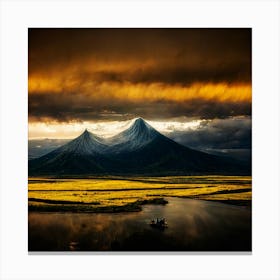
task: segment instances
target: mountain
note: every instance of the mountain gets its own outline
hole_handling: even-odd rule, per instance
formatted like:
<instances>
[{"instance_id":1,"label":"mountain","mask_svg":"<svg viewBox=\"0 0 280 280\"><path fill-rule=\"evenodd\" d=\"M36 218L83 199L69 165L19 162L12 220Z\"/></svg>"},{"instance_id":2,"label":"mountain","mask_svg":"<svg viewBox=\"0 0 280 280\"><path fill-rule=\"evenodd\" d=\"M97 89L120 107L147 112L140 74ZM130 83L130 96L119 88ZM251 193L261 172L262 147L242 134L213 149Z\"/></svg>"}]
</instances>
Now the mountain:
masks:
<instances>
[{"instance_id":1,"label":"mountain","mask_svg":"<svg viewBox=\"0 0 280 280\"><path fill-rule=\"evenodd\" d=\"M110 145L106 151L108 153L117 154L130 152L138 150L142 148L152 141L161 134L158 132L141 118L135 120L133 125L126 130L111 138L106 141Z\"/></svg>"},{"instance_id":2,"label":"mountain","mask_svg":"<svg viewBox=\"0 0 280 280\"><path fill-rule=\"evenodd\" d=\"M103 139L85 130L80 136L68 143L42 157L35 159L29 161L29 175L41 175L45 174L52 175L104 174L135 175L182 175L205 174L250 174L250 165L238 161L205 153L191 149L181 145L158 132L144 120L138 117L128 129L109 139Z\"/></svg>"},{"instance_id":3,"label":"mountain","mask_svg":"<svg viewBox=\"0 0 280 280\"><path fill-rule=\"evenodd\" d=\"M91 173L95 174L104 172L98 161L100 153L107 147L105 144L101 143L101 139L95 135L85 130L81 135L68 143L43 156L29 161L29 174L46 174L50 175L61 174L82 174Z\"/></svg>"},{"instance_id":4,"label":"mountain","mask_svg":"<svg viewBox=\"0 0 280 280\"><path fill-rule=\"evenodd\" d=\"M77 154L82 155L92 155L102 153L107 147L106 145L102 143L103 139L99 137L90 132L86 129L81 135L65 145L64 145L57 150L60 152L64 152Z\"/></svg>"}]
</instances>

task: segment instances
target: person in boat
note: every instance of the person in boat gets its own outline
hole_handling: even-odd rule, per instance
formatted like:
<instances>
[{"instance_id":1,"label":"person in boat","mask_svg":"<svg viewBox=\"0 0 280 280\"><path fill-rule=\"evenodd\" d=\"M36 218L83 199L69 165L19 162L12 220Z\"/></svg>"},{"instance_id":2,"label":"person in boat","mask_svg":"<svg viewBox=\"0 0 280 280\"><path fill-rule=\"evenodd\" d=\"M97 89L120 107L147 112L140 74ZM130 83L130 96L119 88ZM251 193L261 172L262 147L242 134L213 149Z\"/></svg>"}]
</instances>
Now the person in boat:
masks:
<instances>
[{"instance_id":1,"label":"person in boat","mask_svg":"<svg viewBox=\"0 0 280 280\"><path fill-rule=\"evenodd\" d=\"M152 219L150 223L152 225L154 225L160 227L165 227L167 226L166 219L164 218L155 218L157 219Z\"/></svg>"}]
</instances>

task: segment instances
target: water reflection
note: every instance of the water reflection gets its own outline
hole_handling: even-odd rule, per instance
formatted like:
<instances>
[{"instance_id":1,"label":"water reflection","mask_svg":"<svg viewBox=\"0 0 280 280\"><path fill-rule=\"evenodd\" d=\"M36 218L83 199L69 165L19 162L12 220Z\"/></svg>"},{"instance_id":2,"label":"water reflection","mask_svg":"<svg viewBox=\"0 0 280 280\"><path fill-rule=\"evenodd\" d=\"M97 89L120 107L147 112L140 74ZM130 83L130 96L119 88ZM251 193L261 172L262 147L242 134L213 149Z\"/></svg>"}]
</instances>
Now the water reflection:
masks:
<instances>
[{"instance_id":1,"label":"water reflection","mask_svg":"<svg viewBox=\"0 0 280 280\"><path fill-rule=\"evenodd\" d=\"M188 199L168 198L169 203L165 206L157 205L145 205L142 212L132 213L100 214L72 213L29 213L29 230L28 239L29 251L251 251L251 211L245 208L218 203ZM156 217L165 217L168 222L168 228L164 230L159 230L149 225L150 220Z\"/></svg>"}]
</instances>

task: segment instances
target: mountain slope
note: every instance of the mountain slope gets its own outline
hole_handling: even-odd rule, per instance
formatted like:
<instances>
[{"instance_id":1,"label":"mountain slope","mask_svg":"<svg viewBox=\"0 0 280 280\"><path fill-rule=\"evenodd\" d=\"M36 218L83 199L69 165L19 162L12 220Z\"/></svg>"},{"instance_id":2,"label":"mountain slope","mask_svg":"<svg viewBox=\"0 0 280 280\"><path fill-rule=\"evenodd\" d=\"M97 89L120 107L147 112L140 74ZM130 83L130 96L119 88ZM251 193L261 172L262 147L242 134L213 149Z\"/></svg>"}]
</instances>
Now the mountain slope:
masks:
<instances>
[{"instance_id":1,"label":"mountain slope","mask_svg":"<svg viewBox=\"0 0 280 280\"><path fill-rule=\"evenodd\" d=\"M50 174L50 175L67 174L119 174L123 175L127 174L152 175L182 175L205 174L236 174L241 175L250 173L250 166L234 160L205 153L191 149L181 145L161 134L142 119L138 118L128 129L113 137L105 141L86 130L83 134L65 145L42 157L29 161L29 175Z\"/></svg>"},{"instance_id":2,"label":"mountain slope","mask_svg":"<svg viewBox=\"0 0 280 280\"><path fill-rule=\"evenodd\" d=\"M91 133L86 129L81 135L65 145L64 145L57 150L60 152L74 153L76 154L85 155L98 154L103 152L107 147L103 142L102 138L99 137Z\"/></svg>"},{"instance_id":3,"label":"mountain slope","mask_svg":"<svg viewBox=\"0 0 280 280\"><path fill-rule=\"evenodd\" d=\"M101 139L86 130L85 130L83 134L68 143L53 151L39 158L35 159L29 161L29 174L87 174L104 172L103 168L99 165L98 159L101 152L106 148L105 144L101 143Z\"/></svg>"},{"instance_id":4,"label":"mountain slope","mask_svg":"<svg viewBox=\"0 0 280 280\"><path fill-rule=\"evenodd\" d=\"M118 160L120 164L116 169L110 170L116 172L121 169L125 173L154 174L183 174L187 175L204 173L203 174L237 174L248 173L248 168L240 162L194 150L181 145L159 133L158 133L152 137L142 145L132 150L129 145L130 144L130 140L117 145L117 154L114 145L112 148L115 160ZM129 149L125 149L128 145Z\"/></svg>"},{"instance_id":5,"label":"mountain slope","mask_svg":"<svg viewBox=\"0 0 280 280\"><path fill-rule=\"evenodd\" d=\"M111 146L107 148L106 153L110 153L115 154L130 152L140 149L145 146L152 141L161 134L148 124L141 118L135 120L132 126L131 126L126 130L118 134L107 141Z\"/></svg>"}]
</instances>

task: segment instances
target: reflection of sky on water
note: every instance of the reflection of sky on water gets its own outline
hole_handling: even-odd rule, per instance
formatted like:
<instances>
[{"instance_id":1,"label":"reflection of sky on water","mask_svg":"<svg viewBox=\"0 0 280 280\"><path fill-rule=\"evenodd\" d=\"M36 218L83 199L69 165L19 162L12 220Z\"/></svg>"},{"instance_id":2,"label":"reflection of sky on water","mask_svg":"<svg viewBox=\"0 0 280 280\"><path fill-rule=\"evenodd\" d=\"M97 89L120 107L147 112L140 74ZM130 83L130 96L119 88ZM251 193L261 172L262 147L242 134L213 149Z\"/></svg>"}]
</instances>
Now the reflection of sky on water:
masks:
<instances>
[{"instance_id":1,"label":"reflection of sky on water","mask_svg":"<svg viewBox=\"0 0 280 280\"><path fill-rule=\"evenodd\" d=\"M168 198L169 202L166 206L156 205L143 205L143 211L131 213L100 214L78 213L29 213L29 251L65 251L72 250L91 251L110 250L125 251L136 250L141 251L146 250L156 251L161 250L172 251L251 251L251 211L241 207L204 201L174 198ZM160 230L149 226L149 221L156 217L166 217L169 227L165 230Z\"/></svg>"}]
</instances>

